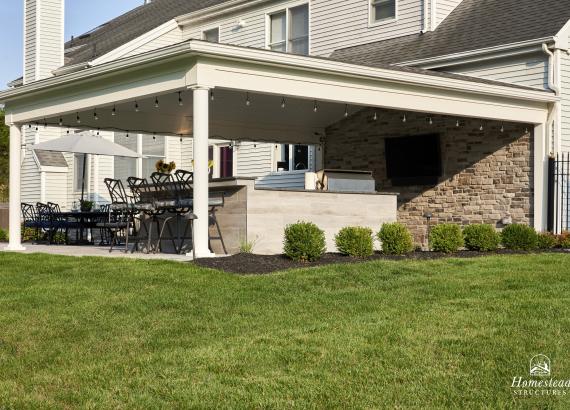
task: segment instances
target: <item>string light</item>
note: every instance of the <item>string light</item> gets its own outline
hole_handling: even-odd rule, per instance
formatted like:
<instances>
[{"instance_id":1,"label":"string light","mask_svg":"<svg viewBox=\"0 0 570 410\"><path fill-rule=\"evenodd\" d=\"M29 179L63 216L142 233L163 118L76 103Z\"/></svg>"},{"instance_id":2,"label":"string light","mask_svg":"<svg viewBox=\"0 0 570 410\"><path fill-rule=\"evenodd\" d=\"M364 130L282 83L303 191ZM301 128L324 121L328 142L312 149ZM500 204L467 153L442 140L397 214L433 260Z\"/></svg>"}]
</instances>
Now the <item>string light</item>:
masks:
<instances>
[{"instance_id":1,"label":"string light","mask_svg":"<svg viewBox=\"0 0 570 410\"><path fill-rule=\"evenodd\" d=\"M404 113L402 118L402 122L405 123L407 122L407 117L405 113Z\"/></svg>"},{"instance_id":2,"label":"string light","mask_svg":"<svg viewBox=\"0 0 570 410\"><path fill-rule=\"evenodd\" d=\"M81 120L78 112L76 115L76 120L77 124L81 124Z\"/></svg>"},{"instance_id":3,"label":"string light","mask_svg":"<svg viewBox=\"0 0 570 410\"><path fill-rule=\"evenodd\" d=\"M460 127L460 122L458 118L456 121L456 127Z\"/></svg>"},{"instance_id":4,"label":"string light","mask_svg":"<svg viewBox=\"0 0 570 410\"><path fill-rule=\"evenodd\" d=\"M286 107L286 102L285 97L282 97L281 106L282 109L285 109Z\"/></svg>"},{"instance_id":5,"label":"string light","mask_svg":"<svg viewBox=\"0 0 570 410\"><path fill-rule=\"evenodd\" d=\"M39 128L37 122L35 125L35 131L38 131Z\"/></svg>"},{"instance_id":6,"label":"string light","mask_svg":"<svg viewBox=\"0 0 570 410\"><path fill-rule=\"evenodd\" d=\"M373 120L376 121L378 120L378 113L375 111L374 113Z\"/></svg>"},{"instance_id":7,"label":"string light","mask_svg":"<svg viewBox=\"0 0 570 410\"><path fill-rule=\"evenodd\" d=\"M112 111L112 116L116 116L117 112L116 111L116 107L114 104Z\"/></svg>"},{"instance_id":8,"label":"string light","mask_svg":"<svg viewBox=\"0 0 570 410\"><path fill-rule=\"evenodd\" d=\"M529 130L527 126L525 129L525 134L528 134L529 132Z\"/></svg>"},{"instance_id":9,"label":"string light","mask_svg":"<svg viewBox=\"0 0 570 410\"><path fill-rule=\"evenodd\" d=\"M30 130L32 128L32 124L29 124L28 127Z\"/></svg>"},{"instance_id":10,"label":"string light","mask_svg":"<svg viewBox=\"0 0 570 410\"><path fill-rule=\"evenodd\" d=\"M154 103L155 108L159 108L159 102L158 97L155 97L155 105Z\"/></svg>"},{"instance_id":11,"label":"string light","mask_svg":"<svg viewBox=\"0 0 570 410\"><path fill-rule=\"evenodd\" d=\"M503 133L504 133L505 130L504 125L505 124L501 124L500 132Z\"/></svg>"},{"instance_id":12,"label":"string light","mask_svg":"<svg viewBox=\"0 0 570 410\"><path fill-rule=\"evenodd\" d=\"M182 92L178 92L178 104L179 106L183 106Z\"/></svg>"},{"instance_id":13,"label":"string light","mask_svg":"<svg viewBox=\"0 0 570 410\"><path fill-rule=\"evenodd\" d=\"M428 118L428 121L429 125L433 125L433 119L430 115Z\"/></svg>"},{"instance_id":14,"label":"string light","mask_svg":"<svg viewBox=\"0 0 570 410\"><path fill-rule=\"evenodd\" d=\"M250 95L249 97L249 92L247 92L246 95L246 106L248 106L248 108L251 104Z\"/></svg>"},{"instance_id":15,"label":"string light","mask_svg":"<svg viewBox=\"0 0 570 410\"><path fill-rule=\"evenodd\" d=\"M212 89L210 92L210 100L213 101L215 100L214 92Z\"/></svg>"},{"instance_id":16,"label":"string light","mask_svg":"<svg viewBox=\"0 0 570 410\"><path fill-rule=\"evenodd\" d=\"M183 138L181 133L180 136L178 137L180 137L179 141L182 142Z\"/></svg>"},{"instance_id":17,"label":"string light","mask_svg":"<svg viewBox=\"0 0 570 410\"><path fill-rule=\"evenodd\" d=\"M139 105L137 101L135 101L135 112L139 112L140 110Z\"/></svg>"},{"instance_id":18,"label":"string light","mask_svg":"<svg viewBox=\"0 0 570 410\"><path fill-rule=\"evenodd\" d=\"M313 110L316 114L318 111L318 103L315 99L314 104Z\"/></svg>"},{"instance_id":19,"label":"string light","mask_svg":"<svg viewBox=\"0 0 570 410\"><path fill-rule=\"evenodd\" d=\"M153 140L156 140L156 134L154 131L153 136Z\"/></svg>"},{"instance_id":20,"label":"string light","mask_svg":"<svg viewBox=\"0 0 570 410\"><path fill-rule=\"evenodd\" d=\"M481 131L485 130L484 129L483 123L482 122L479 129Z\"/></svg>"},{"instance_id":21,"label":"string light","mask_svg":"<svg viewBox=\"0 0 570 410\"><path fill-rule=\"evenodd\" d=\"M345 107L344 117L347 118L349 115L348 108L348 104L346 104Z\"/></svg>"},{"instance_id":22,"label":"string light","mask_svg":"<svg viewBox=\"0 0 570 410\"><path fill-rule=\"evenodd\" d=\"M68 128L66 132L68 134L70 134L70 129Z\"/></svg>"},{"instance_id":23,"label":"string light","mask_svg":"<svg viewBox=\"0 0 570 410\"><path fill-rule=\"evenodd\" d=\"M95 121L99 120L99 118L96 109L94 112L94 120L97 120Z\"/></svg>"},{"instance_id":24,"label":"string light","mask_svg":"<svg viewBox=\"0 0 570 410\"><path fill-rule=\"evenodd\" d=\"M47 128L48 125L46 120L44 117L44 129L48 129Z\"/></svg>"},{"instance_id":25,"label":"string light","mask_svg":"<svg viewBox=\"0 0 570 410\"><path fill-rule=\"evenodd\" d=\"M126 138L129 138L129 132L127 129Z\"/></svg>"},{"instance_id":26,"label":"string light","mask_svg":"<svg viewBox=\"0 0 570 410\"><path fill-rule=\"evenodd\" d=\"M101 135L100 134L100 128L98 128L97 131L97 136Z\"/></svg>"},{"instance_id":27,"label":"string light","mask_svg":"<svg viewBox=\"0 0 570 410\"><path fill-rule=\"evenodd\" d=\"M63 120L60 116L58 123L59 126L62 126L63 124Z\"/></svg>"}]
</instances>

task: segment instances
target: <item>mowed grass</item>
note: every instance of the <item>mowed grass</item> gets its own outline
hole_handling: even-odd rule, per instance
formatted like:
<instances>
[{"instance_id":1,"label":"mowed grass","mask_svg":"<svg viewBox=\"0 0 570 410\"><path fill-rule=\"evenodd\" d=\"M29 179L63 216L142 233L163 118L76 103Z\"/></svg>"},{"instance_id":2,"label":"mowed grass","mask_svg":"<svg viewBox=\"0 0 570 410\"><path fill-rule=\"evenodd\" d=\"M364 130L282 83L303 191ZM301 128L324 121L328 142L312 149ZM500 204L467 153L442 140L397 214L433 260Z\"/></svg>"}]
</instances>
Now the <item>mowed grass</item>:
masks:
<instances>
[{"instance_id":1,"label":"mowed grass","mask_svg":"<svg viewBox=\"0 0 570 410\"><path fill-rule=\"evenodd\" d=\"M540 352L552 358L553 378L570 379L570 256L555 254L430 261L377 262L299 270L264 276L237 276L184 264L129 260L0 254L0 408L456 408L569 408L570 396L523 399L514 397L510 387L514 376L528 377L528 359Z\"/></svg>"}]
</instances>

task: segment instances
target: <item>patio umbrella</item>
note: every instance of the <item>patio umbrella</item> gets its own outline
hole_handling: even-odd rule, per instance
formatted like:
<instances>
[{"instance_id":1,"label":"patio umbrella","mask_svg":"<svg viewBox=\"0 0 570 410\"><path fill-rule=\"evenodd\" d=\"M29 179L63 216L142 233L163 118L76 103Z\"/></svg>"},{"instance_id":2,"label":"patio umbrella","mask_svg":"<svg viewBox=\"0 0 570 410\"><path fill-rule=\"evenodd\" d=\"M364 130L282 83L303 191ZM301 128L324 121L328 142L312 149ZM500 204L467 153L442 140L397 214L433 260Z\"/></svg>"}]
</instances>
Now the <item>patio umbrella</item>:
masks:
<instances>
[{"instance_id":1,"label":"patio umbrella","mask_svg":"<svg viewBox=\"0 0 570 410\"><path fill-rule=\"evenodd\" d=\"M84 198L86 163L87 154L95 155L112 156L131 158L141 158L140 154L113 142L104 139L100 137L93 136L87 133L80 133L33 145L32 148L35 151L40 151L63 152L79 154L84 154L82 182L82 188L81 201L83 202Z\"/></svg>"}]
</instances>

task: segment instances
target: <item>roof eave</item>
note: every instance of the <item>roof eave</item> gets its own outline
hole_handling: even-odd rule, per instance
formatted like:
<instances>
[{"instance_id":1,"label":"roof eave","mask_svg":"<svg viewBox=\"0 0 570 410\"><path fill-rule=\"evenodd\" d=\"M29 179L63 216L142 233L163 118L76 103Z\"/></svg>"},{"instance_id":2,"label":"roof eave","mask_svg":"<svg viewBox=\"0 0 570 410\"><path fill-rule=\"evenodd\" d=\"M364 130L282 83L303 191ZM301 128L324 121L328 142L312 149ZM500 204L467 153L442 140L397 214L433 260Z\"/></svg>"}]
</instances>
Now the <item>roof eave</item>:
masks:
<instances>
[{"instance_id":1,"label":"roof eave","mask_svg":"<svg viewBox=\"0 0 570 410\"><path fill-rule=\"evenodd\" d=\"M335 61L328 59L273 52L274 51L211 43L195 40L188 41L146 53L125 58L74 72L28 84L18 88L0 92L0 104L52 88L65 86L71 83L85 80L114 72L127 70L134 67L146 66L179 58L202 56L252 62L265 65L280 66L317 72L324 72L353 77L373 79L412 85L480 94L498 96L540 102L554 102L560 99L548 91L521 89L504 85L482 83L463 79L452 78L392 69L371 67Z\"/></svg>"}]
</instances>

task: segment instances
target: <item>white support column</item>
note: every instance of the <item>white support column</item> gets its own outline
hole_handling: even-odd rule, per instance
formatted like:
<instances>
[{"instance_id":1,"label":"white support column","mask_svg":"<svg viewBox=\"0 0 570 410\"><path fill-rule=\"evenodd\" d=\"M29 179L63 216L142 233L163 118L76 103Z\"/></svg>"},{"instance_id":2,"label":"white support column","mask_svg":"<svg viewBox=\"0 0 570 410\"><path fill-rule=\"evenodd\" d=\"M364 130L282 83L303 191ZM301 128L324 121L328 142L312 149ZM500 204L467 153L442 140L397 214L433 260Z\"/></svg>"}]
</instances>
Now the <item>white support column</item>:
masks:
<instances>
[{"instance_id":1,"label":"white support column","mask_svg":"<svg viewBox=\"0 0 570 410\"><path fill-rule=\"evenodd\" d=\"M534 218L534 228L538 231L546 231L548 201L547 194L548 178L547 165L548 167L547 156L547 123L535 125L534 132Z\"/></svg>"},{"instance_id":2,"label":"white support column","mask_svg":"<svg viewBox=\"0 0 570 410\"><path fill-rule=\"evenodd\" d=\"M21 129L20 125L10 124L9 170L9 245L4 249L8 251L21 251L25 250L21 243L21 219L20 215L21 197L21 145L22 140Z\"/></svg>"},{"instance_id":3,"label":"white support column","mask_svg":"<svg viewBox=\"0 0 570 410\"><path fill-rule=\"evenodd\" d=\"M194 142L193 193L194 213L198 218L195 222L193 243L197 259L200 258L213 256L209 249L209 183L208 160L209 118L209 88L198 86L192 88L193 92L193 136Z\"/></svg>"}]
</instances>

